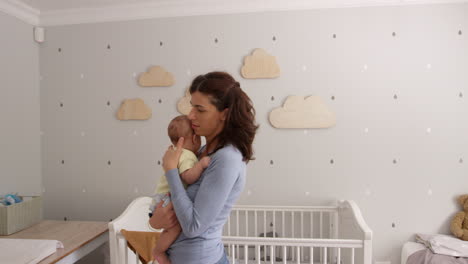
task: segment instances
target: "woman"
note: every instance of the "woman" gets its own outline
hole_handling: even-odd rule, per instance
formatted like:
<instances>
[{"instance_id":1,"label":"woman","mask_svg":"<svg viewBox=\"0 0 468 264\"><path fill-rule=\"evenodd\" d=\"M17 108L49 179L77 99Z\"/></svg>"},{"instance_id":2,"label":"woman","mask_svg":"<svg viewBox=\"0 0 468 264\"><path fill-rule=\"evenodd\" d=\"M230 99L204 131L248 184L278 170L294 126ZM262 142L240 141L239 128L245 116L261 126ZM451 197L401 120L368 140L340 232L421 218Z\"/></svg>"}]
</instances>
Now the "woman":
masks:
<instances>
[{"instance_id":1,"label":"woman","mask_svg":"<svg viewBox=\"0 0 468 264\"><path fill-rule=\"evenodd\" d=\"M246 163L253 159L252 144L258 127L255 123L255 111L249 97L242 91L238 82L229 74L222 72L213 72L198 76L192 83L190 88L192 109L188 116L191 122L192 127L197 135L206 137L206 145L200 149L198 156L199 160L207 155L211 157L210 165L203 173L198 181L191 185L185 190L178 174L177 165L184 139L179 139L176 149L169 147L163 158L163 165L171 190L172 204L163 208L159 204L149 223L155 228L169 228L179 222L183 231L179 237L172 245L168 251L169 258L173 264L220 264L229 263L226 257L221 239L222 229L229 215L231 208L241 193L245 184L246 170Z\"/></svg>"}]
</instances>

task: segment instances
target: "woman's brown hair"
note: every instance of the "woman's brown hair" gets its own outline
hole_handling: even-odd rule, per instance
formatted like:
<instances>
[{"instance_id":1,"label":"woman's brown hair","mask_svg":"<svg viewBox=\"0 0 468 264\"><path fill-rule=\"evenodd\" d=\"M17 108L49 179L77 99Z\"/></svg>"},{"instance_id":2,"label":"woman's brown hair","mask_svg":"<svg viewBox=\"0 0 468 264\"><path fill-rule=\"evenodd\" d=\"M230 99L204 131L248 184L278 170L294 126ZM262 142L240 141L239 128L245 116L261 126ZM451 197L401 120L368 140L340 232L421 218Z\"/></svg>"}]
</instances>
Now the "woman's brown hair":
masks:
<instances>
[{"instance_id":1,"label":"woman's brown hair","mask_svg":"<svg viewBox=\"0 0 468 264\"><path fill-rule=\"evenodd\" d=\"M200 75L194 79L190 87L190 93L192 94L197 91L203 94L208 95L212 104L220 111L227 109L226 118L223 131L217 135L218 144L215 148L214 152L228 144L231 144L240 150L243 156L243 161L247 162L254 159L252 146L256 131L259 127L255 123L255 110L250 99L244 91L240 88L240 84L230 75L224 72L211 72L204 75Z\"/></svg>"}]
</instances>

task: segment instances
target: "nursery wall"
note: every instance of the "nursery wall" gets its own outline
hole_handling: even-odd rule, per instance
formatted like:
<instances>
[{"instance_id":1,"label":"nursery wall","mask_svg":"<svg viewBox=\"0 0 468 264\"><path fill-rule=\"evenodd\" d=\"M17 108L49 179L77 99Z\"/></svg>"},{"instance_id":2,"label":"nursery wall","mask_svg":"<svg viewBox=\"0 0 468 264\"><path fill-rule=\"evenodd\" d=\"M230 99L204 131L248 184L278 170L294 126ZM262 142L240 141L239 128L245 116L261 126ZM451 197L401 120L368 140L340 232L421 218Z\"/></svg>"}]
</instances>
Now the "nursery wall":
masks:
<instances>
[{"instance_id":1,"label":"nursery wall","mask_svg":"<svg viewBox=\"0 0 468 264\"><path fill-rule=\"evenodd\" d=\"M374 232L374 260L399 263L401 246L417 232L448 233L448 221L458 209L454 199L459 194L467 192L468 108L468 4L462 4L394 7L376 7L190 17L48 27L46 41L40 48L42 155L45 212L46 218L81 220L109 220L118 216L135 196L151 195L162 172L160 159L169 142L165 131L170 119L177 115L176 104L195 75L215 70L229 71L239 81L254 103L260 128L255 141L256 160L249 163L247 183L239 204L301 205L330 204L339 199L353 199L358 203L367 222ZM268 123L268 112L282 105L288 95L320 95L337 116L337 125L328 129L275 129ZM263 48L276 57L281 69L281 75L278 79L245 80L240 75L243 58L255 48ZM176 85L166 88L145 88L138 86L136 77L153 65L162 65L176 77ZM116 113L123 99L142 98L152 109L153 117L146 121L118 121ZM14 128L7 133L17 133Z\"/></svg>"},{"instance_id":2,"label":"nursery wall","mask_svg":"<svg viewBox=\"0 0 468 264\"><path fill-rule=\"evenodd\" d=\"M22 195L41 195L42 180L41 175L40 141L39 72L39 49L33 38L33 26L7 14L0 12L0 84L1 88L0 123L0 195L17 192Z\"/></svg>"}]
</instances>

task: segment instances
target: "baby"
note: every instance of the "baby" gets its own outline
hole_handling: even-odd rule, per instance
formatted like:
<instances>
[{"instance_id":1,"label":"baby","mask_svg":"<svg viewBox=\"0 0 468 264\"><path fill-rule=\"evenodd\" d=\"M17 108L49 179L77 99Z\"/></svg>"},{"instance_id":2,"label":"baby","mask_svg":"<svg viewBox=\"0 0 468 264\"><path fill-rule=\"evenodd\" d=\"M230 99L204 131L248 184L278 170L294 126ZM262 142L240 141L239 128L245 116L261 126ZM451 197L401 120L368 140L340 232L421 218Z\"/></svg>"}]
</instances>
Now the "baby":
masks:
<instances>
[{"instance_id":1,"label":"baby","mask_svg":"<svg viewBox=\"0 0 468 264\"><path fill-rule=\"evenodd\" d=\"M182 180L186 186L195 182L198 180L203 170L208 167L210 160L209 156L202 158L199 162L195 154L199 149L201 145L200 136L195 135L191 127L191 123L187 116L181 115L173 119L168 126L168 134L173 145L175 145L180 137L184 137L184 143L181 155L178 164L178 170ZM179 224L171 228L163 230L155 248L153 250L153 255L159 264L170 264L170 261L165 252L177 238L181 232L181 227ZM163 208L170 202L170 188L165 175L161 176L158 184L156 190L151 207L151 213L155 210L156 205L163 201Z\"/></svg>"}]
</instances>

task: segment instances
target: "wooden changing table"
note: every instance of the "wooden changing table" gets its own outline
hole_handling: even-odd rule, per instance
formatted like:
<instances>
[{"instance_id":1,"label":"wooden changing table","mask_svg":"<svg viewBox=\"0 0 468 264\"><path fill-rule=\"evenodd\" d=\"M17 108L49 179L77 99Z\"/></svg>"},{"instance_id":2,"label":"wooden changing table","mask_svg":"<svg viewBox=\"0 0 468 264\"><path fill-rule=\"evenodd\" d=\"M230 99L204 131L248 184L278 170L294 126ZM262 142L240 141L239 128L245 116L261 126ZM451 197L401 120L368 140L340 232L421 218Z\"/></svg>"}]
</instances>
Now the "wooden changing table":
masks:
<instances>
[{"instance_id":1,"label":"wooden changing table","mask_svg":"<svg viewBox=\"0 0 468 264\"><path fill-rule=\"evenodd\" d=\"M63 221L45 220L28 228L8 236L0 236L0 238L31 239L51 239L61 241L65 247L58 250L53 254L39 262L39 264L60 263L73 263L85 256L104 243L108 241L108 223L106 222L69 221Z\"/></svg>"}]
</instances>

